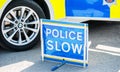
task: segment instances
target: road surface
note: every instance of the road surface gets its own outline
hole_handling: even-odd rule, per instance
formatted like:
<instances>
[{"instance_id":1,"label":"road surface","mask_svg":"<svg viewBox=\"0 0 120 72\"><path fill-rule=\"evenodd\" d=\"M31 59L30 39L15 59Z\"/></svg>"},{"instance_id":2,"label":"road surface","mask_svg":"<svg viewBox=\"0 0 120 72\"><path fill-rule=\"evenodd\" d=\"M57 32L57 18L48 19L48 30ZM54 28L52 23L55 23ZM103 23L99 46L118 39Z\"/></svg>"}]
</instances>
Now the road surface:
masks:
<instances>
[{"instance_id":1,"label":"road surface","mask_svg":"<svg viewBox=\"0 0 120 72\"><path fill-rule=\"evenodd\" d=\"M65 65L55 71L56 72L120 72L120 24L118 23L111 23L105 24L98 22L98 24L96 25L94 24L90 25L89 30L89 66L87 68L83 68L70 65ZM1 49L0 50L0 72L51 72L51 68L59 63L47 62L42 62L40 57L41 55L41 51L40 44L38 44L31 50L20 52L12 52Z\"/></svg>"}]
</instances>

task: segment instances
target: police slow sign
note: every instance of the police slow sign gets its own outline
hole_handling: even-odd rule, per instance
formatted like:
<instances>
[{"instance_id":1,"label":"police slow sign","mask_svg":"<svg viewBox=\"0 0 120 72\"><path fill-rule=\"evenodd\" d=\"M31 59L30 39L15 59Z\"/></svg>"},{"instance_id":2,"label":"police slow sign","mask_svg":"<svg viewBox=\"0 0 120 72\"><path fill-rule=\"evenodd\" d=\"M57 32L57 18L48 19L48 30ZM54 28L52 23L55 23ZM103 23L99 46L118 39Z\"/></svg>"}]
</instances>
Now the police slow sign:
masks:
<instances>
[{"instance_id":1,"label":"police slow sign","mask_svg":"<svg viewBox=\"0 0 120 72\"><path fill-rule=\"evenodd\" d=\"M63 60L67 62L65 63L73 64L81 66L85 66L84 67L88 65L88 48L87 44L88 40L88 25L83 23L76 23L66 22L50 20L42 19L41 30L41 37L42 59L55 61L62 62Z\"/></svg>"}]
</instances>

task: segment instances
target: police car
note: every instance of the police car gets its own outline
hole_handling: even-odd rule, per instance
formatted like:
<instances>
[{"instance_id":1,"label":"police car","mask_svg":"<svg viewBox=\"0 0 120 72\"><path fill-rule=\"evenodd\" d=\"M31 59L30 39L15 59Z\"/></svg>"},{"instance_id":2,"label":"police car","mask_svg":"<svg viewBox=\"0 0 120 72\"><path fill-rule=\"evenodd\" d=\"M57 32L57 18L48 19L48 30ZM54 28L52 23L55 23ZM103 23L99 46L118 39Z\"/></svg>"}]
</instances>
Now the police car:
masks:
<instances>
[{"instance_id":1,"label":"police car","mask_svg":"<svg viewBox=\"0 0 120 72\"><path fill-rule=\"evenodd\" d=\"M4 48L17 51L27 50L32 48L40 39L40 32L39 34L40 26L40 18L55 19L59 19L63 18L75 21L76 20L80 20L84 21L91 20L99 20L116 21L120 21L120 0L1 0L0 3L0 45Z\"/></svg>"}]
</instances>

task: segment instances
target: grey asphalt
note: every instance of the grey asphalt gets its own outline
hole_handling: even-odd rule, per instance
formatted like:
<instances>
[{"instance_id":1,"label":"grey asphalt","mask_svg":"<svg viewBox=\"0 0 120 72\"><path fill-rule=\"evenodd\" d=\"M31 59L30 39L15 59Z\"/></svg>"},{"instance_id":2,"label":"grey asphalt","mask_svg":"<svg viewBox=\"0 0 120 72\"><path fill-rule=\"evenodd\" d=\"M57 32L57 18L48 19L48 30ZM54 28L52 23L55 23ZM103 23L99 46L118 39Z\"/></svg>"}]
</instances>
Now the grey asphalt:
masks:
<instances>
[{"instance_id":1,"label":"grey asphalt","mask_svg":"<svg viewBox=\"0 0 120 72\"><path fill-rule=\"evenodd\" d=\"M98 22L99 23L90 25L89 30L89 66L85 68L75 66L71 65L65 65L53 72L120 72L120 23L118 23L114 22L105 24ZM40 56L41 56L41 52L40 45L38 44L31 50L20 52L12 52L1 49L0 50L0 72L51 72L50 69L54 66L58 64L59 63L47 62L42 62Z\"/></svg>"}]
</instances>

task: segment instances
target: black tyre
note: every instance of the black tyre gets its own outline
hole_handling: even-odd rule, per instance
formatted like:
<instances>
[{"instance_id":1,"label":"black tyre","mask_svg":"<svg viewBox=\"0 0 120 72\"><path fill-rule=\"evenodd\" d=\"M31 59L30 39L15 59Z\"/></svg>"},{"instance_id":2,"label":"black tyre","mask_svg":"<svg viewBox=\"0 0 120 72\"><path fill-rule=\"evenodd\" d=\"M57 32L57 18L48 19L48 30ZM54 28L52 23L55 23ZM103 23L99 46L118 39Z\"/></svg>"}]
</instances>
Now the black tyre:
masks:
<instances>
[{"instance_id":1,"label":"black tyre","mask_svg":"<svg viewBox=\"0 0 120 72\"><path fill-rule=\"evenodd\" d=\"M38 4L31 0L18 0L14 2L12 2L10 3L5 10L0 21L0 45L4 48L16 51L21 51L31 49L38 41L39 43L40 38L39 37L40 23L39 19L41 18L45 18L45 15L42 9Z\"/></svg>"}]
</instances>

